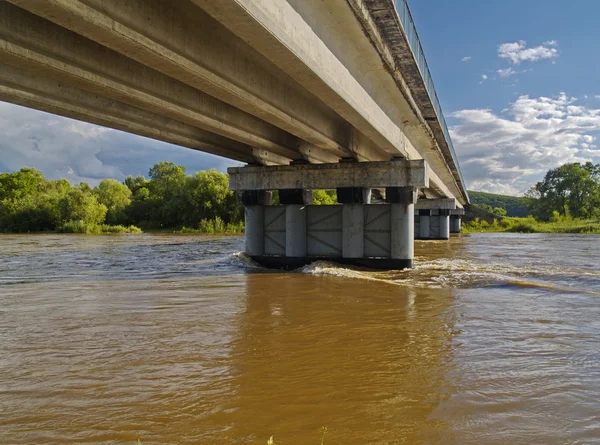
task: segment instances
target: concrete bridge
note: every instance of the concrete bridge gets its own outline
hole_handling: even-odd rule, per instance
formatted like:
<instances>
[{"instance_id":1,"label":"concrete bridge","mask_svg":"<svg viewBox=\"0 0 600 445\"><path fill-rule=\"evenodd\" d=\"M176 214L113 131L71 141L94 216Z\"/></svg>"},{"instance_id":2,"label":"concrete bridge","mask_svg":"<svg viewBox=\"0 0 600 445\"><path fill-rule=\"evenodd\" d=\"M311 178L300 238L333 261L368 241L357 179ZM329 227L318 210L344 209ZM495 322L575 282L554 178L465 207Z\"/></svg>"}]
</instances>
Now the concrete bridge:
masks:
<instances>
[{"instance_id":1,"label":"concrete bridge","mask_svg":"<svg viewBox=\"0 0 600 445\"><path fill-rule=\"evenodd\" d=\"M448 239L450 231L460 231L460 215L468 197L433 83L405 0L0 0L0 99L241 161L248 166L229 169L232 190L237 190L246 208L246 251L254 258L266 264L294 266L320 257L380 267L412 267L414 237ZM339 206L311 206L311 189L337 189ZM280 205L271 206L272 191L279 191ZM382 202L370 201L375 189Z\"/></svg>"}]
</instances>

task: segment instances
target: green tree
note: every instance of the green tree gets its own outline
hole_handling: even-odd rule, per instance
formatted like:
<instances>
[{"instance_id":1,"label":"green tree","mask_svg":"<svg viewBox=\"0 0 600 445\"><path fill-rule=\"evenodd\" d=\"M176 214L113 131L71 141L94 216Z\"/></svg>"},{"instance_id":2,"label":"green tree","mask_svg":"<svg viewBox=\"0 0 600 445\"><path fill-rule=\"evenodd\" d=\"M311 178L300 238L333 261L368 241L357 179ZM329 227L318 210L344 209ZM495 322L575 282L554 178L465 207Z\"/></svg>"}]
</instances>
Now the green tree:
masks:
<instances>
[{"instance_id":1,"label":"green tree","mask_svg":"<svg viewBox=\"0 0 600 445\"><path fill-rule=\"evenodd\" d=\"M506 216L507 214L507 210L501 207L497 207L493 209L493 213L500 216Z\"/></svg>"},{"instance_id":2,"label":"green tree","mask_svg":"<svg viewBox=\"0 0 600 445\"><path fill-rule=\"evenodd\" d=\"M186 176L186 170L184 166L175 165L173 162L159 162L150 169L149 174L151 180L149 187L152 193L156 196L162 198L166 198L171 196L177 192L181 187Z\"/></svg>"},{"instance_id":3,"label":"green tree","mask_svg":"<svg viewBox=\"0 0 600 445\"><path fill-rule=\"evenodd\" d=\"M58 201L58 207L60 214L60 219L61 225L70 221L82 221L83 223L91 225L102 224L105 219L107 211L107 207L99 202L92 193L88 193L80 188L72 188Z\"/></svg>"},{"instance_id":4,"label":"green tree","mask_svg":"<svg viewBox=\"0 0 600 445\"><path fill-rule=\"evenodd\" d=\"M313 204L318 205L331 205L337 203L337 196L335 190L314 190L313 193Z\"/></svg>"},{"instance_id":5,"label":"green tree","mask_svg":"<svg viewBox=\"0 0 600 445\"><path fill-rule=\"evenodd\" d=\"M115 224L124 219L124 211L131 202L132 191L127 186L113 179L103 179L100 183L93 191L99 203L105 205L107 209L106 220L107 224Z\"/></svg>"},{"instance_id":6,"label":"green tree","mask_svg":"<svg viewBox=\"0 0 600 445\"><path fill-rule=\"evenodd\" d=\"M570 215L576 218L590 218L599 214L600 208L600 164L596 165L589 162L583 165L579 163L569 163L548 171L543 180L537 183L527 194L530 198L537 198L533 203L534 216L539 219L547 221L553 217L553 211L557 211L562 217Z\"/></svg>"},{"instance_id":7,"label":"green tree","mask_svg":"<svg viewBox=\"0 0 600 445\"><path fill-rule=\"evenodd\" d=\"M139 175L135 177L134 178L131 174L125 179L124 184L132 191L130 192L135 193L138 189L143 187L147 187L148 183L148 182L143 175Z\"/></svg>"},{"instance_id":8,"label":"green tree","mask_svg":"<svg viewBox=\"0 0 600 445\"><path fill-rule=\"evenodd\" d=\"M225 223L236 222L240 220L242 214L241 207L237 204L234 193L229 188L229 179L227 175L219 172L212 168L211 170L198 172L186 178L183 193L184 208L182 211L183 220L180 222L184 225L196 225L203 219L214 220L218 217L222 219Z\"/></svg>"}]
</instances>

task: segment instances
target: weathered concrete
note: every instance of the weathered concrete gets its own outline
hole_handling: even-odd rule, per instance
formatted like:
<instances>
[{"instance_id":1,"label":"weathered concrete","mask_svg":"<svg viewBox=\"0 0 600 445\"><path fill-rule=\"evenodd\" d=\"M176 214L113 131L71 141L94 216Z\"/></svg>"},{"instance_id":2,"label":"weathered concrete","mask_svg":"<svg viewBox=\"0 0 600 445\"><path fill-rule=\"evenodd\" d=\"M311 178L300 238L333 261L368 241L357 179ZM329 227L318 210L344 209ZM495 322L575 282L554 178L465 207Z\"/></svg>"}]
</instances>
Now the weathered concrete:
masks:
<instances>
[{"instance_id":1,"label":"weathered concrete","mask_svg":"<svg viewBox=\"0 0 600 445\"><path fill-rule=\"evenodd\" d=\"M245 208L245 253L251 256L260 256L264 254L265 240L264 233L265 207L260 205L247 205Z\"/></svg>"},{"instance_id":2,"label":"weathered concrete","mask_svg":"<svg viewBox=\"0 0 600 445\"><path fill-rule=\"evenodd\" d=\"M364 257L364 208L363 204L343 204L342 235L342 257L347 258L360 258Z\"/></svg>"},{"instance_id":3,"label":"weathered concrete","mask_svg":"<svg viewBox=\"0 0 600 445\"><path fill-rule=\"evenodd\" d=\"M412 267L412 263L414 256L414 205L417 200L417 189L413 188L386 188L386 200L391 203L391 258L404 260L411 263L408 267Z\"/></svg>"},{"instance_id":4,"label":"weathered concrete","mask_svg":"<svg viewBox=\"0 0 600 445\"><path fill-rule=\"evenodd\" d=\"M246 162L251 166L230 169L231 188L239 193L246 208L247 252L255 258L288 266L319 258L382 266L409 267L413 260L413 238L448 238L450 215L459 215L468 199L431 83L422 66L422 54L411 46L406 33L415 33L398 19L393 0L107 0L9 0L0 4L0 99ZM312 207L311 189L337 189L341 206ZM386 189L386 204L370 205L372 189ZM269 206L267 190L279 190L282 206ZM415 204L417 187L424 198Z\"/></svg>"},{"instance_id":5,"label":"weathered concrete","mask_svg":"<svg viewBox=\"0 0 600 445\"><path fill-rule=\"evenodd\" d=\"M264 250L262 254L250 255L253 259L262 264L279 268L294 268L321 259L351 264L365 265L369 267L388 269L412 267L414 254L412 224L413 205L409 203L394 203L392 204L351 204L326 206L308 205L290 205L264 206ZM257 242L257 247L252 247L255 252L260 252L261 245ZM256 228L251 228L252 234L257 233Z\"/></svg>"},{"instance_id":6,"label":"weathered concrete","mask_svg":"<svg viewBox=\"0 0 600 445\"><path fill-rule=\"evenodd\" d=\"M388 160L399 155L412 159L424 158L430 165L430 190L439 196L463 198L428 125L431 117L413 84L414 78L401 79L414 71L409 58L402 58L403 74L393 67L397 57L388 33L390 27L402 34L400 23L379 20L385 8L394 16L393 5L355 0L220 0L183 0L176 2L165 0L9 0L20 8L0 2L0 54L4 62L31 74L83 92L112 101L119 107L127 106L131 116L134 108L173 122L173 126L187 125L247 146L241 151L175 136L171 129L128 120L107 119L107 114L80 96L79 102L58 105L44 97L34 100L15 93L23 90L20 74L1 85L9 90L0 92L2 99L200 149L241 160L250 157L254 163L281 164L294 160L331 163L344 156L366 161Z\"/></svg>"},{"instance_id":7,"label":"weathered concrete","mask_svg":"<svg viewBox=\"0 0 600 445\"><path fill-rule=\"evenodd\" d=\"M442 198L438 199L422 199L418 200L415 206L415 210L438 210L442 209L446 210L455 209L457 208L457 200L453 198Z\"/></svg>"},{"instance_id":8,"label":"weathered concrete","mask_svg":"<svg viewBox=\"0 0 600 445\"><path fill-rule=\"evenodd\" d=\"M433 166L431 178L432 186L438 188L444 196L457 196L464 200L440 151L435 146L435 141L431 132L411 110L406 98L411 95L410 89L403 90L390 74L396 72L395 64L389 70L381 69L381 59L372 40L364 28L357 27L357 16L346 0L269 0L225 0L217 2L209 0L193 0L200 6L292 77L299 83L332 106L334 110L379 146L395 157L399 151L409 158L423 157ZM386 10L389 15L395 14L393 7ZM413 129L410 139L404 130Z\"/></svg>"},{"instance_id":9,"label":"weathered concrete","mask_svg":"<svg viewBox=\"0 0 600 445\"><path fill-rule=\"evenodd\" d=\"M358 184L366 188L389 187L427 187L429 183L429 172L427 164L423 161L415 161L398 160L387 162L351 163L290 165L284 166L258 166L236 167L228 168L231 190L251 190L313 189L329 189L349 187L354 187Z\"/></svg>"},{"instance_id":10,"label":"weathered concrete","mask_svg":"<svg viewBox=\"0 0 600 445\"><path fill-rule=\"evenodd\" d=\"M459 215L450 215L450 233L460 233L461 231L461 216Z\"/></svg>"},{"instance_id":11,"label":"weathered concrete","mask_svg":"<svg viewBox=\"0 0 600 445\"><path fill-rule=\"evenodd\" d=\"M294 204L295 205L286 205L286 246L285 257L298 257L302 258L307 256L307 206Z\"/></svg>"},{"instance_id":12,"label":"weathered concrete","mask_svg":"<svg viewBox=\"0 0 600 445\"><path fill-rule=\"evenodd\" d=\"M431 239L431 210L419 210L419 227L420 225L419 234L419 239Z\"/></svg>"},{"instance_id":13,"label":"weathered concrete","mask_svg":"<svg viewBox=\"0 0 600 445\"><path fill-rule=\"evenodd\" d=\"M450 218L448 210L438 210L439 228L439 239L449 239L450 235Z\"/></svg>"}]
</instances>

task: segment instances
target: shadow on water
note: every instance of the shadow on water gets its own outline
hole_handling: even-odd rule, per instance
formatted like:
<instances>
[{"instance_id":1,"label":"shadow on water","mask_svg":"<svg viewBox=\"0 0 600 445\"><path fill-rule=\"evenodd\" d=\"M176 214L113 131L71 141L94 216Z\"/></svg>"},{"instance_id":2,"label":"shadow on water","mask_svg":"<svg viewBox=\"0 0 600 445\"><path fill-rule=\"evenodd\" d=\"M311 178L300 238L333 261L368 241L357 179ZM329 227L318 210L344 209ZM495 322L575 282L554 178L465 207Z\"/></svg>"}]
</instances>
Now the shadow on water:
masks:
<instances>
[{"instance_id":1,"label":"shadow on water","mask_svg":"<svg viewBox=\"0 0 600 445\"><path fill-rule=\"evenodd\" d=\"M396 442L423 443L448 432L444 421L429 420L430 415L452 385L446 377L451 359L452 316L449 312L452 300L452 289L433 295L421 289L401 288L388 283L295 273L291 274L250 274L245 276L245 309L236 319L237 338L231 349L234 393L210 419L217 424L230 425L224 435L226 443L242 439L259 444L272 433L287 443L317 443L319 428L325 424L329 428L328 441L347 444Z\"/></svg>"}]
</instances>

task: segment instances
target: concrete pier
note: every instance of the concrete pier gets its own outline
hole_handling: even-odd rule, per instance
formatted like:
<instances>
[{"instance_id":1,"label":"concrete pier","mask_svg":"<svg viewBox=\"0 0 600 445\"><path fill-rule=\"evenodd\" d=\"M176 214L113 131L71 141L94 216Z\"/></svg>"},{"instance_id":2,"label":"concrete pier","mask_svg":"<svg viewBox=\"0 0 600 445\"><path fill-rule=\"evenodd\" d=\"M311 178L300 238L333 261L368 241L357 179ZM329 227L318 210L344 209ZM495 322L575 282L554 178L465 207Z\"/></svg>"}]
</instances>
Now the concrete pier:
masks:
<instances>
[{"instance_id":1,"label":"concrete pier","mask_svg":"<svg viewBox=\"0 0 600 445\"><path fill-rule=\"evenodd\" d=\"M406 267L413 267L414 249L414 205L417 200L417 190L413 188L388 188L386 191L386 200L391 203L391 258L395 260L406 261Z\"/></svg>"},{"instance_id":2,"label":"concrete pier","mask_svg":"<svg viewBox=\"0 0 600 445\"><path fill-rule=\"evenodd\" d=\"M344 204L342 207L342 258L362 258L364 255L364 209L363 204Z\"/></svg>"},{"instance_id":3,"label":"concrete pier","mask_svg":"<svg viewBox=\"0 0 600 445\"><path fill-rule=\"evenodd\" d=\"M415 225L418 229L415 230L415 239L428 240L426 239L437 240L446 240L450 238L450 214L460 214L464 213L464 209L458 207L456 199L450 198L440 198L438 199L420 199L415 206L417 213Z\"/></svg>"},{"instance_id":4,"label":"concrete pier","mask_svg":"<svg viewBox=\"0 0 600 445\"><path fill-rule=\"evenodd\" d=\"M431 239L431 233L430 229L431 225L430 223L431 217L431 210L419 210L419 228L420 226L419 235L419 239Z\"/></svg>"},{"instance_id":5,"label":"concrete pier","mask_svg":"<svg viewBox=\"0 0 600 445\"><path fill-rule=\"evenodd\" d=\"M460 233L461 231L461 216L459 215L451 215L450 218L450 233Z\"/></svg>"},{"instance_id":6,"label":"concrete pier","mask_svg":"<svg viewBox=\"0 0 600 445\"><path fill-rule=\"evenodd\" d=\"M264 206L260 205L249 205L245 207L245 252L250 256L260 256L264 254L264 210Z\"/></svg>"},{"instance_id":7,"label":"concrete pier","mask_svg":"<svg viewBox=\"0 0 600 445\"><path fill-rule=\"evenodd\" d=\"M229 169L231 188L241 193L246 206L247 236L246 251L256 261L266 266L289 269L298 267L316 260L327 260L384 269L400 269L412 267L414 256L414 213L419 189L427 182L427 165L422 162L395 160L375 163L301 164L286 166L252 166ZM318 186L327 189L336 188L339 205L311 205L312 195L310 190ZM261 208L260 203L268 201L260 194L269 189L279 189L280 205ZM370 204L371 188L385 189L385 203ZM352 184L364 184L368 187L359 187Z\"/></svg>"},{"instance_id":8,"label":"concrete pier","mask_svg":"<svg viewBox=\"0 0 600 445\"><path fill-rule=\"evenodd\" d=\"M450 233L460 233L461 231L462 215L466 214L464 208L457 208L450 211Z\"/></svg>"},{"instance_id":9,"label":"concrete pier","mask_svg":"<svg viewBox=\"0 0 600 445\"><path fill-rule=\"evenodd\" d=\"M307 254L306 235L307 237L307 227L306 223L307 213L306 206L295 204L293 205L285 205L286 237L285 254L287 257L298 258L304 258Z\"/></svg>"},{"instance_id":10,"label":"concrete pier","mask_svg":"<svg viewBox=\"0 0 600 445\"><path fill-rule=\"evenodd\" d=\"M439 239L450 239L450 219L448 210L438 210L439 226Z\"/></svg>"}]
</instances>

